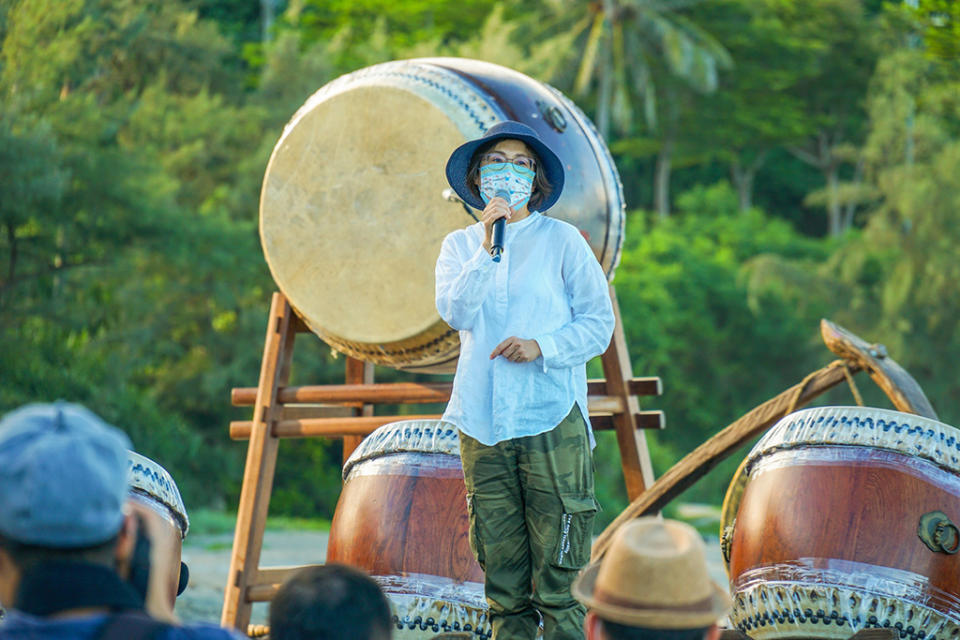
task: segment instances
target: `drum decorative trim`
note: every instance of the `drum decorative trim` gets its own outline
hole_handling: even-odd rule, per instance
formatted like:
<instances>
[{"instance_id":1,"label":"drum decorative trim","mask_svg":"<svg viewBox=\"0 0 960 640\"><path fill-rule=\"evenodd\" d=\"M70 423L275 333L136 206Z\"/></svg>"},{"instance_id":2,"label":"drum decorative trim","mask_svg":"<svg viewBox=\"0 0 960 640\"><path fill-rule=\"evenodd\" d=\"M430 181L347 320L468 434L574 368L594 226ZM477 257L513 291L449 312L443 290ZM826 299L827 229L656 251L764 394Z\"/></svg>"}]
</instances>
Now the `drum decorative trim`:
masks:
<instances>
[{"instance_id":1,"label":"drum decorative trim","mask_svg":"<svg viewBox=\"0 0 960 640\"><path fill-rule=\"evenodd\" d=\"M365 438L349 457L343 468L343 480L346 481L356 466L363 462L383 456L401 453L416 453L445 454L459 458L459 432L453 424L434 420L405 420L382 426Z\"/></svg>"},{"instance_id":2,"label":"drum decorative trim","mask_svg":"<svg viewBox=\"0 0 960 640\"><path fill-rule=\"evenodd\" d=\"M152 460L133 451L128 451L128 482L131 492L144 495L166 507L180 528L181 538L185 538L189 528L189 518L179 490L171 475L161 466Z\"/></svg>"},{"instance_id":3,"label":"drum decorative trim","mask_svg":"<svg viewBox=\"0 0 960 640\"><path fill-rule=\"evenodd\" d=\"M946 610L960 612L960 604L954 596L931 589L926 578L895 569L831 560L828 568L817 568L815 562L772 565L745 572L734 586L734 606L729 618L735 627L755 640L772 640L780 638L833 638L844 640L862 629L891 627L899 630L901 638L912 640L950 640L960 634L960 616L941 613ZM939 604L938 609L926 605Z\"/></svg>"},{"instance_id":4,"label":"drum decorative trim","mask_svg":"<svg viewBox=\"0 0 960 640\"><path fill-rule=\"evenodd\" d=\"M960 473L960 440L957 429L936 420L892 410L858 407L819 407L798 411L785 417L766 433L750 453L746 469L748 475L753 463L759 458L776 450L815 445L849 445L884 449L927 460L956 473Z\"/></svg>"},{"instance_id":5,"label":"drum decorative trim","mask_svg":"<svg viewBox=\"0 0 960 640\"><path fill-rule=\"evenodd\" d=\"M492 637L492 630L482 582L458 582L437 576L420 574L400 577L378 575L372 576L390 601L394 612L393 622L397 631L395 635L396 640L425 637L420 633L465 632L480 640Z\"/></svg>"},{"instance_id":6,"label":"drum decorative trim","mask_svg":"<svg viewBox=\"0 0 960 640\"><path fill-rule=\"evenodd\" d=\"M496 122L508 119L505 113L495 102L486 99L476 86L455 73L439 67L420 64L416 59L381 63L341 76L316 91L294 115L285 127L278 146L305 114L310 112L318 104L332 96L358 86L380 86L384 79L389 85L408 90L431 100L444 100L457 107L462 117L455 119L455 123L466 138L478 137Z\"/></svg>"},{"instance_id":7,"label":"drum decorative trim","mask_svg":"<svg viewBox=\"0 0 960 640\"><path fill-rule=\"evenodd\" d=\"M960 475L960 436L954 427L932 419L887 409L858 407L829 406L804 409L784 417L770 429L752 449L733 477L724 501L720 526L721 536L732 525L737 513L744 486L753 468L761 458L777 451L805 447L828 446L858 446L886 450L926 460Z\"/></svg>"}]
</instances>

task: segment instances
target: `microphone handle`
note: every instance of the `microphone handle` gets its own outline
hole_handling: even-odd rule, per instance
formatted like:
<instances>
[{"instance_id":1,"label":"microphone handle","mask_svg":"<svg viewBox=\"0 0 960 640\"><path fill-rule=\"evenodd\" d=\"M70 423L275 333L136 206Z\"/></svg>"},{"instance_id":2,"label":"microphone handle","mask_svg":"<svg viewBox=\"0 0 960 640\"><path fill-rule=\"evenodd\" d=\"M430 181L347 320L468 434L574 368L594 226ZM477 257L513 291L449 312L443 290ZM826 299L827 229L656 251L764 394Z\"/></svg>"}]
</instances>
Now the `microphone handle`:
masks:
<instances>
[{"instance_id":1,"label":"microphone handle","mask_svg":"<svg viewBox=\"0 0 960 640\"><path fill-rule=\"evenodd\" d=\"M499 262L503 248L503 243L505 227L506 222L505 218L500 218L494 222L493 227L492 252L493 259L495 262Z\"/></svg>"},{"instance_id":2,"label":"microphone handle","mask_svg":"<svg viewBox=\"0 0 960 640\"><path fill-rule=\"evenodd\" d=\"M503 249L506 218L499 218L493 223L492 256L494 262L500 262ZM510 194L505 191L498 191L495 196L504 199L509 205L510 199Z\"/></svg>"}]
</instances>

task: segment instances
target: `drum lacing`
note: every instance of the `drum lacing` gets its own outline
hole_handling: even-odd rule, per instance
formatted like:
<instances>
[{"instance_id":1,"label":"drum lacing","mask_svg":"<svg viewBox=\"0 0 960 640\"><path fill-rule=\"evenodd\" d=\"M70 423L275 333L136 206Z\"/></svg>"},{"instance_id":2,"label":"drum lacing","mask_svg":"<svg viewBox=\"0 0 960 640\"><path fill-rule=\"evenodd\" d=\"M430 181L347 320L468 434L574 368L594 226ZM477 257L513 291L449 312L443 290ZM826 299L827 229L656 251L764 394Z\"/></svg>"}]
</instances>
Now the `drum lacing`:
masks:
<instances>
[{"instance_id":1,"label":"drum lacing","mask_svg":"<svg viewBox=\"0 0 960 640\"><path fill-rule=\"evenodd\" d=\"M862 397L853 378L849 363L844 360L835 360L829 364L827 368L843 367L843 372L855 401L858 406L864 406ZM823 370L812 372L805 377L797 387L795 392L792 397L785 414L788 415L794 412L799 404L802 396L811 380L820 374Z\"/></svg>"}]
</instances>

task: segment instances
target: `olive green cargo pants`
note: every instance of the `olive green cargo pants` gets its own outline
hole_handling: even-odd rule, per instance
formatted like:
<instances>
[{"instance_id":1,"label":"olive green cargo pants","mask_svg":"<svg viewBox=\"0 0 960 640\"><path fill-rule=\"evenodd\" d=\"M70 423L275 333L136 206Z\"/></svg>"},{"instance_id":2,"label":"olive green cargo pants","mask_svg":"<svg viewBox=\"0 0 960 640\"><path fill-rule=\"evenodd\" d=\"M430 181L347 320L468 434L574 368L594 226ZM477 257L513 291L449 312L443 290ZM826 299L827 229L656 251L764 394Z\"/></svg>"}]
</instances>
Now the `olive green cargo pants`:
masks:
<instances>
[{"instance_id":1,"label":"olive green cargo pants","mask_svg":"<svg viewBox=\"0 0 960 640\"><path fill-rule=\"evenodd\" d=\"M583 639L584 608L571 595L570 586L579 571L589 560L593 526L597 505L594 495L593 461L584 419L576 403L569 415L555 428L540 435L511 439L489 447L460 432L460 448L467 492L471 547L485 573L485 591L495 638L501 640L534 640L542 615L545 640Z\"/></svg>"}]
</instances>

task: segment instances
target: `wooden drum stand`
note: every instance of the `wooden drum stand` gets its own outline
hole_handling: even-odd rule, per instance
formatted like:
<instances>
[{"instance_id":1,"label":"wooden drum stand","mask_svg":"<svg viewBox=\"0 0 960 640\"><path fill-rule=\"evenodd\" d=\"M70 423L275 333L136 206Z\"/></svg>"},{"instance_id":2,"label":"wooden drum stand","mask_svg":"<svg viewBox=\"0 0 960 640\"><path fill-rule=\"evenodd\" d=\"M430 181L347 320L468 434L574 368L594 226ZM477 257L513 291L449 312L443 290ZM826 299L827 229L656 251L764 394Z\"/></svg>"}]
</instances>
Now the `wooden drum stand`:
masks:
<instances>
[{"instance_id":1,"label":"wooden drum stand","mask_svg":"<svg viewBox=\"0 0 960 640\"><path fill-rule=\"evenodd\" d=\"M229 573L220 624L246 631L253 602L270 601L286 577L303 567L260 568L259 563L277 459L280 438L342 437L344 462L365 436L380 426L401 419L438 419L440 415L374 415L375 404L415 404L448 402L452 383L373 383L373 365L347 356L345 385L288 386L296 334L309 331L280 292L273 294L258 387L233 389L231 402L237 406L254 406L253 420L230 423L230 437L249 440ZM594 430L616 430L628 499L637 500L653 482L653 471L643 429L662 429L665 425L663 411L641 411L636 396L656 396L663 391L658 377L634 378L615 291L610 289L616 321L612 342L602 357L604 379L588 381L590 419Z\"/></svg>"}]
</instances>

